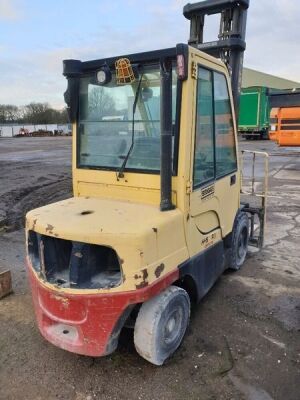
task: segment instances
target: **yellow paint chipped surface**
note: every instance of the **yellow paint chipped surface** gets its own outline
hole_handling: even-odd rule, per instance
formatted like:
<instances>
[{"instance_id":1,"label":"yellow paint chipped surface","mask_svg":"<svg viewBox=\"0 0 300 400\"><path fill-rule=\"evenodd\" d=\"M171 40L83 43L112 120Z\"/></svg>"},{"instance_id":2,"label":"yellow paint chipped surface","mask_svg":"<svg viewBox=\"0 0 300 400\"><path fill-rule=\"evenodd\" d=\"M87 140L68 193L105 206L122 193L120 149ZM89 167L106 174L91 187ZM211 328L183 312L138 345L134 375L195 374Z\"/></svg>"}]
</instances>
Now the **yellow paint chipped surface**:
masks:
<instances>
[{"instance_id":1,"label":"yellow paint chipped surface","mask_svg":"<svg viewBox=\"0 0 300 400\"><path fill-rule=\"evenodd\" d=\"M118 180L116 172L77 168L77 157L76 124L73 124L73 143L72 164L74 197L70 199L31 211L27 216L26 227L42 234L69 240L102 245L112 247L122 261L123 283L118 287L109 289L85 290L81 292L114 292L134 290L141 285L147 285L162 277L175 269L190 257L219 241L231 231L235 214L239 205L240 175L238 169L234 187L230 185L230 175L215 182L214 193L206 201L202 201L201 192L192 190L197 90L197 79L191 77L183 82L182 91L178 169L178 175L172 178L172 200L177 209L162 213L159 208L160 200L160 175L125 172L123 178ZM224 64L195 48L189 47L189 71L193 63L208 67L224 74L229 83L228 72ZM63 289L64 291L80 293L80 289ZM159 265L164 265L163 271L157 270ZM43 281L44 285L54 287Z\"/></svg>"},{"instance_id":2,"label":"yellow paint chipped surface","mask_svg":"<svg viewBox=\"0 0 300 400\"><path fill-rule=\"evenodd\" d=\"M35 227L35 232L55 237L56 233L64 239L102 245L112 247L123 261L122 268L126 278L122 285L116 288L108 289L109 291L133 290L144 281L140 270L146 269L148 274L146 282L150 285L156 278L155 272L158 265L164 264L165 268L160 276L167 274L188 258L188 254L185 240L183 215L181 211L176 209L166 213L160 212L159 208L155 206L109 199L76 197L33 210L27 214L28 226L32 227L32 221L36 220ZM50 220L53 227L51 233L46 229ZM82 215L82 210L92 210L92 214ZM135 278L136 274L141 278ZM73 289L63 289L68 291ZM74 290L78 293L78 289Z\"/></svg>"}]
</instances>

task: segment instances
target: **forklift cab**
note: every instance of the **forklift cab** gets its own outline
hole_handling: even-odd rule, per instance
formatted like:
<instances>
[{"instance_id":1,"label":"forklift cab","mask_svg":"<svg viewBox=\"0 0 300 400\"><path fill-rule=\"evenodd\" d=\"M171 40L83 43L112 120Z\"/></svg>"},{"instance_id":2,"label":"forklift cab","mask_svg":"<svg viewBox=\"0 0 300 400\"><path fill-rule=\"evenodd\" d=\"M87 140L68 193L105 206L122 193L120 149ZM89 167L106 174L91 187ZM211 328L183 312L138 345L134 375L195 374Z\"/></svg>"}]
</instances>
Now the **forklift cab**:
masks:
<instances>
[{"instance_id":1,"label":"forklift cab","mask_svg":"<svg viewBox=\"0 0 300 400\"><path fill-rule=\"evenodd\" d=\"M189 321L191 301L198 302L208 291L226 268L239 269L245 260L249 239L249 217L256 212L240 202L241 177L238 156L236 120L229 70L223 62L191 45L180 44L173 48L91 61L65 60L64 74L68 80L68 88L65 97L73 127L73 198L30 211L26 216L27 262L35 310L40 331L47 340L62 348L76 353L94 356L108 355L116 349L120 332L124 325L134 326L134 343L139 355L159 366L176 350L183 338ZM221 2L228 12L222 15L225 22L244 15L248 1L218 1L216 12L220 12ZM198 3L197 13L190 4L185 10L187 17L198 18L200 12L212 12L211 2ZM234 41L234 49L241 43ZM236 7L240 14L235 14Z\"/></svg>"},{"instance_id":2,"label":"forklift cab","mask_svg":"<svg viewBox=\"0 0 300 400\"><path fill-rule=\"evenodd\" d=\"M225 68L214 60L209 59L206 55L192 52L193 67L195 77L191 80L192 88L194 94L193 107L195 113L191 118L193 122L191 140L190 172L191 184L189 197L190 211L190 221L189 226L190 240L189 244L191 253L198 254L199 242L204 242L206 248L217 239L225 238L232 230L232 225L240 202L239 191L240 178L238 169L236 127L232 96L229 90L230 84L228 80L228 74Z\"/></svg>"}]
</instances>

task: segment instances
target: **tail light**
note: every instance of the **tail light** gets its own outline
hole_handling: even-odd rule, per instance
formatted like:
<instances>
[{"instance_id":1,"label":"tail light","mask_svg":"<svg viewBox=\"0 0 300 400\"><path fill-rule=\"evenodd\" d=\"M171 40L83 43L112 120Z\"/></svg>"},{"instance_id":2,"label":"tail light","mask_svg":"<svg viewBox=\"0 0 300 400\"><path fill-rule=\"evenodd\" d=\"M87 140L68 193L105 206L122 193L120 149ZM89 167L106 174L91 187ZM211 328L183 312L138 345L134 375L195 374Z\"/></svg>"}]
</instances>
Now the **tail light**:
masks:
<instances>
[{"instance_id":1,"label":"tail light","mask_svg":"<svg viewBox=\"0 0 300 400\"><path fill-rule=\"evenodd\" d=\"M177 74L179 79L185 79L186 74L185 67L185 63L184 56L182 54L178 54L177 57Z\"/></svg>"}]
</instances>

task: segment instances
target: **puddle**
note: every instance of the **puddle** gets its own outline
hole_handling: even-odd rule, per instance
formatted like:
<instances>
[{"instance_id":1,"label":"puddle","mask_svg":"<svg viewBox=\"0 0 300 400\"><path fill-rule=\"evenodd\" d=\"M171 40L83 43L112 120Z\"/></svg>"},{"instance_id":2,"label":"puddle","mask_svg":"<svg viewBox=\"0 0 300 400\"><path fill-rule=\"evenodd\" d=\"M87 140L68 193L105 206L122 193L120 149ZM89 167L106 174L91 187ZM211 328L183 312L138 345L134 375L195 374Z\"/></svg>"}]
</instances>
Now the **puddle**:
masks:
<instances>
[{"instance_id":1,"label":"puddle","mask_svg":"<svg viewBox=\"0 0 300 400\"><path fill-rule=\"evenodd\" d=\"M299 170L287 169L280 171L273 176L276 179L295 180L300 180L300 174Z\"/></svg>"},{"instance_id":2,"label":"puddle","mask_svg":"<svg viewBox=\"0 0 300 400\"><path fill-rule=\"evenodd\" d=\"M270 309L274 317L282 323L287 330L296 330L300 331L300 292L298 297L293 297L284 295L276 297L272 302Z\"/></svg>"},{"instance_id":3,"label":"puddle","mask_svg":"<svg viewBox=\"0 0 300 400\"><path fill-rule=\"evenodd\" d=\"M230 374L230 378L232 382L237 389L244 394L247 400L274 400L266 391L261 388L254 386L244 382L244 381L237 377L232 374Z\"/></svg>"},{"instance_id":4,"label":"puddle","mask_svg":"<svg viewBox=\"0 0 300 400\"><path fill-rule=\"evenodd\" d=\"M282 294L295 294L300 296L300 287L296 287L288 286L290 287L280 284L274 284L264 279L260 278L256 278L246 277L236 275L231 277L230 276L230 281L237 281L250 288L258 290L264 290L265 294L274 296L278 296Z\"/></svg>"}]
</instances>

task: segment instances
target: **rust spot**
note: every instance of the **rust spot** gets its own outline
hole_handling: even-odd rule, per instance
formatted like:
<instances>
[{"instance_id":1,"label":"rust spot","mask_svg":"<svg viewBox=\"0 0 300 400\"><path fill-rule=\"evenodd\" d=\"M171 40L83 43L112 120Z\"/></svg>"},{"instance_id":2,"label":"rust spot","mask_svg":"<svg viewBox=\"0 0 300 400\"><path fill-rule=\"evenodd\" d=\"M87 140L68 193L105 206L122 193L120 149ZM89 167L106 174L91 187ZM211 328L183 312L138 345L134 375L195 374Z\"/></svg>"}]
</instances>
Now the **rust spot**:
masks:
<instances>
[{"instance_id":1,"label":"rust spot","mask_svg":"<svg viewBox=\"0 0 300 400\"><path fill-rule=\"evenodd\" d=\"M156 278L159 278L165 267L165 266L163 263L159 265L155 270L155 274Z\"/></svg>"},{"instance_id":2,"label":"rust spot","mask_svg":"<svg viewBox=\"0 0 300 400\"><path fill-rule=\"evenodd\" d=\"M54 225L53 227L51 224L47 224L46 231L46 232L50 232L48 233L53 234Z\"/></svg>"},{"instance_id":3,"label":"rust spot","mask_svg":"<svg viewBox=\"0 0 300 400\"><path fill-rule=\"evenodd\" d=\"M90 210L85 210L81 212L80 215L84 215L82 216L87 215L94 213L94 211Z\"/></svg>"},{"instance_id":4,"label":"rust spot","mask_svg":"<svg viewBox=\"0 0 300 400\"><path fill-rule=\"evenodd\" d=\"M148 286L149 283L148 282L146 279L148 278L148 273L147 269L143 269L142 272L142 277L137 275L135 275L135 279L140 278L142 278L142 282L136 285L136 289L140 289L145 287Z\"/></svg>"},{"instance_id":5,"label":"rust spot","mask_svg":"<svg viewBox=\"0 0 300 400\"><path fill-rule=\"evenodd\" d=\"M187 214L187 220L188 222L190 218L190 214Z\"/></svg>"},{"instance_id":6,"label":"rust spot","mask_svg":"<svg viewBox=\"0 0 300 400\"><path fill-rule=\"evenodd\" d=\"M154 227L154 228L151 229L156 233L158 232L158 229Z\"/></svg>"},{"instance_id":7,"label":"rust spot","mask_svg":"<svg viewBox=\"0 0 300 400\"><path fill-rule=\"evenodd\" d=\"M78 258L82 258L83 256L81 252L77 252L73 254L75 255L74 256Z\"/></svg>"},{"instance_id":8,"label":"rust spot","mask_svg":"<svg viewBox=\"0 0 300 400\"><path fill-rule=\"evenodd\" d=\"M60 301L62 305L64 308L68 308L69 304L69 299L67 298L56 295L51 296L58 301Z\"/></svg>"},{"instance_id":9,"label":"rust spot","mask_svg":"<svg viewBox=\"0 0 300 400\"><path fill-rule=\"evenodd\" d=\"M37 219L34 219L33 221L32 230L34 230L37 222Z\"/></svg>"},{"instance_id":10,"label":"rust spot","mask_svg":"<svg viewBox=\"0 0 300 400\"><path fill-rule=\"evenodd\" d=\"M145 280L148 276L148 272L147 269L143 269L142 271L143 275L143 279Z\"/></svg>"},{"instance_id":11,"label":"rust spot","mask_svg":"<svg viewBox=\"0 0 300 400\"><path fill-rule=\"evenodd\" d=\"M124 262L124 260L120 258L119 259L120 264L123 264Z\"/></svg>"},{"instance_id":12,"label":"rust spot","mask_svg":"<svg viewBox=\"0 0 300 400\"><path fill-rule=\"evenodd\" d=\"M55 237L59 237L59 236L56 232L54 235Z\"/></svg>"},{"instance_id":13,"label":"rust spot","mask_svg":"<svg viewBox=\"0 0 300 400\"><path fill-rule=\"evenodd\" d=\"M140 284L136 285L136 289L140 289L144 288L148 286L148 282L146 282L142 281Z\"/></svg>"}]
</instances>

